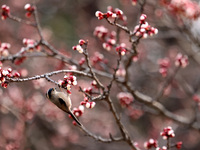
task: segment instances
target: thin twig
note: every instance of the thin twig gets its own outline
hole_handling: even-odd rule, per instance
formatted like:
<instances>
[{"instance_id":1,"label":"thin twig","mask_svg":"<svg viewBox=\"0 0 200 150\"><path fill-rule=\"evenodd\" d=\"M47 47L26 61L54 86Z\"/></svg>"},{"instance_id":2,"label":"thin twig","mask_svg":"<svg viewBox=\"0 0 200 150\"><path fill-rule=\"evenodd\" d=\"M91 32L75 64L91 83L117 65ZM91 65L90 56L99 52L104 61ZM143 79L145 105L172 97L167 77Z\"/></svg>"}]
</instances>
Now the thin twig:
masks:
<instances>
[{"instance_id":1,"label":"thin twig","mask_svg":"<svg viewBox=\"0 0 200 150\"><path fill-rule=\"evenodd\" d=\"M139 3L141 7L140 10L141 13L145 12L144 11L144 7L146 3L146 0L139 0Z\"/></svg>"},{"instance_id":2,"label":"thin twig","mask_svg":"<svg viewBox=\"0 0 200 150\"><path fill-rule=\"evenodd\" d=\"M104 90L104 86L103 85L96 76L95 73L92 68L89 58L87 50L87 45L86 43L86 47L84 52L83 53L85 57L86 63L93 78L103 91Z\"/></svg>"},{"instance_id":3,"label":"thin twig","mask_svg":"<svg viewBox=\"0 0 200 150\"><path fill-rule=\"evenodd\" d=\"M128 29L128 27L121 25L116 22L112 22L107 18L106 17L106 21L110 24L119 28L124 31L130 35L132 34L132 31Z\"/></svg>"},{"instance_id":4,"label":"thin twig","mask_svg":"<svg viewBox=\"0 0 200 150\"><path fill-rule=\"evenodd\" d=\"M19 23L21 23L26 24L31 26L36 27L36 23L35 23L28 21L22 19L15 16L13 16L9 14L8 17L10 19Z\"/></svg>"},{"instance_id":5,"label":"thin twig","mask_svg":"<svg viewBox=\"0 0 200 150\"><path fill-rule=\"evenodd\" d=\"M1 56L3 57L0 57L0 61L5 62L3 61L9 60L13 62L15 62L13 61L17 58L21 58L24 57L26 52L31 49L33 49L40 45L40 40L39 42L35 42L33 46L22 47L20 51L13 55L10 55L6 57Z\"/></svg>"},{"instance_id":6,"label":"thin twig","mask_svg":"<svg viewBox=\"0 0 200 150\"><path fill-rule=\"evenodd\" d=\"M31 77L23 78L7 78L8 81L13 82L24 82L28 81L37 80L43 78L48 79L46 80L52 81L48 78L51 76L56 75L62 73L71 73L76 74L82 76L86 76L91 78L93 77L89 74L85 73L81 71L69 70L57 70L59 71L55 71L47 73L40 75L36 75Z\"/></svg>"},{"instance_id":7,"label":"thin twig","mask_svg":"<svg viewBox=\"0 0 200 150\"><path fill-rule=\"evenodd\" d=\"M37 10L37 6L35 4L35 0L34 1L34 5L35 9L33 13L34 13L34 17L36 22L36 27L38 31L39 37L40 35L40 38L41 42L44 38L43 37L41 28L38 15Z\"/></svg>"},{"instance_id":8,"label":"thin twig","mask_svg":"<svg viewBox=\"0 0 200 150\"><path fill-rule=\"evenodd\" d=\"M133 53L129 56L128 57L126 60L125 67L125 71L126 75L125 73L125 78L124 79L126 83L129 79L129 75L128 70L131 65L133 61L133 59L132 61L133 57L137 55L136 53Z\"/></svg>"},{"instance_id":9,"label":"thin twig","mask_svg":"<svg viewBox=\"0 0 200 150\"><path fill-rule=\"evenodd\" d=\"M94 134L87 130L84 126L80 126L81 130L88 136L91 137L97 141L103 142L104 143L119 142L124 140L124 138L122 137L118 137L114 138L114 137L107 139L100 136L98 136Z\"/></svg>"},{"instance_id":10,"label":"thin twig","mask_svg":"<svg viewBox=\"0 0 200 150\"><path fill-rule=\"evenodd\" d=\"M156 101L157 100L154 100L150 97L146 95L141 93L138 91L133 90L127 83L123 83L125 84L125 86L130 93L134 96L136 100L140 102L145 104L145 105L150 107L156 110L162 115L172 120L177 123L184 125L185 125L194 129L198 130L200 129L200 125L196 122L192 124L191 125L191 120L190 120L185 117L183 117L179 115L177 115L167 110L161 103Z\"/></svg>"},{"instance_id":11,"label":"thin twig","mask_svg":"<svg viewBox=\"0 0 200 150\"><path fill-rule=\"evenodd\" d=\"M116 121L117 125L118 125L122 135L124 139L124 141L125 141L129 144L132 149L136 150L140 150L139 148L135 146L128 133L128 132L122 123L119 116L118 115L116 110L114 106L112 101L108 95L106 98L107 103L109 104L110 110L112 113Z\"/></svg>"},{"instance_id":12,"label":"thin twig","mask_svg":"<svg viewBox=\"0 0 200 150\"><path fill-rule=\"evenodd\" d=\"M116 74L119 68L122 57L119 53L119 59L117 61L117 65L115 69L114 70L113 76L111 82L110 80L110 84L106 87L108 88L108 93L109 93L113 83L116 79Z\"/></svg>"}]
</instances>

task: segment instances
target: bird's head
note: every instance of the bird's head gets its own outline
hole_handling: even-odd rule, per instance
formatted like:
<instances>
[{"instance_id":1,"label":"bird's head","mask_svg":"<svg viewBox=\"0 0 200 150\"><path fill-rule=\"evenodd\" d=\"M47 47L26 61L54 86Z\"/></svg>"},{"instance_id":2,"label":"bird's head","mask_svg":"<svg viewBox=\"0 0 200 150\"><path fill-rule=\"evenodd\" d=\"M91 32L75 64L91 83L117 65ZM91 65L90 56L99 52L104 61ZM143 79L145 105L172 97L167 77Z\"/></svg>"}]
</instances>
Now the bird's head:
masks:
<instances>
[{"instance_id":1,"label":"bird's head","mask_svg":"<svg viewBox=\"0 0 200 150\"><path fill-rule=\"evenodd\" d=\"M57 91L56 90L56 88L51 88L47 91L46 96L48 99L51 99L53 92Z\"/></svg>"}]
</instances>

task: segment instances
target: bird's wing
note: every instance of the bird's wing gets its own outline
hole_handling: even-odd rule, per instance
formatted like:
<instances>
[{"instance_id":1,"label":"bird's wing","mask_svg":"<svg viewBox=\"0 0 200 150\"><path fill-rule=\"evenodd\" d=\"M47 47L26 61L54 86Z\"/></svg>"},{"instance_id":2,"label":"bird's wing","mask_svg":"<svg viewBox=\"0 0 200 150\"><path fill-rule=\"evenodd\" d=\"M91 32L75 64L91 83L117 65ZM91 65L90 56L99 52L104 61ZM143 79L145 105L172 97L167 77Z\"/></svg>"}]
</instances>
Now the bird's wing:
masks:
<instances>
[{"instance_id":1,"label":"bird's wing","mask_svg":"<svg viewBox=\"0 0 200 150\"><path fill-rule=\"evenodd\" d=\"M72 106L71 101L71 100L69 96L69 95L62 92L59 92L59 96L62 100L63 101L65 102L65 104L70 111L71 108L71 104ZM62 102L61 102L62 105L64 103Z\"/></svg>"}]
</instances>

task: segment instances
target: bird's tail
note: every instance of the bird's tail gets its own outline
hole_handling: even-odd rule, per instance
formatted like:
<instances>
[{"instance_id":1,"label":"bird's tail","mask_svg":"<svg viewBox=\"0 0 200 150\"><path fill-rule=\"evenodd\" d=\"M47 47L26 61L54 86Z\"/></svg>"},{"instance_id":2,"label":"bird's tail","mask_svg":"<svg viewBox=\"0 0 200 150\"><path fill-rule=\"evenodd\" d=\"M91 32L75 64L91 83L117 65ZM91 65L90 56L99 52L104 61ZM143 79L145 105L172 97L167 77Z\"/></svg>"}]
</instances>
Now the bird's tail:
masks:
<instances>
[{"instance_id":1,"label":"bird's tail","mask_svg":"<svg viewBox=\"0 0 200 150\"><path fill-rule=\"evenodd\" d=\"M83 125L78 121L78 120L75 115L71 112L69 112L69 113L74 120L74 122L75 120L77 124L81 126Z\"/></svg>"}]
</instances>

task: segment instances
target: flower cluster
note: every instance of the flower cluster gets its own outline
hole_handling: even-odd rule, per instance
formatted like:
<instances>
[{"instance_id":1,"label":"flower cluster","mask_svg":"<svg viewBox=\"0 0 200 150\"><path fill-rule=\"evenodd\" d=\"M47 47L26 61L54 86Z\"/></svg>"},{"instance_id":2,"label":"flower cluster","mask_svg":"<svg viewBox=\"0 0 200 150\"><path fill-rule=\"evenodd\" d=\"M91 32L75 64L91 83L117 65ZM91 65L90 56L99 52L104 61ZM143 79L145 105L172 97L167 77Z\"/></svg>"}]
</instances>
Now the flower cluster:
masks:
<instances>
[{"instance_id":1,"label":"flower cluster","mask_svg":"<svg viewBox=\"0 0 200 150\"><path fill-rule=\"evenodd\" d=\"M169 127L164 128L162 132L160 134L163 138L164 140L175 137L174 131L173 131L172 127L168 126Z\"/></svg>"},{"instance_id":2,"label":"flower cluster","mask_svg":"<svg viewBox=\"0 0 200 150\"><path fill-rule=\"evenodd\" d=\"M127 18L124 14L123 11L118 8L115 8L115 10L112 6L108 6L107 8L107 12L105 13L100 12L102 11L96 11L95 16L100 20L105 18L106 19L119 19L123 21L125 25Z\"/></svg>"},{"instance_id":3,"label":"flower cluster","mask_svg":"<svg viewBox=\"0 0 200 150\"><path fill-rule=\"evenodd\" d=\"M175 59L175 64L177 67L181 67L184 68L189 64L187 55L184 55L180 53L178 53Z\"/></svg>"},{"instance_id":4,"label":"flower cluster","mask_svg":"<svg viewBox=\"0 0 200 150\"><path fill-rule=\"evenodd\" d=\"M158 141L153 139L149 139L148 141L144 143L144 146L146 149L150 149L154 147L155 148L159 147L158 146Z\"/></svg>"},{"instance_id":5,"label":"flower cluster","mask_svg":"<svg viewBox=\"0 0 200 150\"><path fill-rule=\"evenodd\" d=\"M23 43L28 49L28 51L32 52L34 49L35 47L37 51L38 49L39 51L39 45L36 45L36 41L32 39L28 39L24 38L22 42L23 42Z\"/></svg>"},{"instance_id":6,"label":"flower cluster","mask_svg":"<svg viewBox=\"0 0 200 150\"><path fill-rule=\"evenodd\" d=\"M140 17L140 22L139 22L140 24L136 26L135 25L134 31L135 35L143 38L147 38L149 36L153 36L153 35L158 33L158 29L150 26L147 21L146 22L147 16L144 14L143 13Z\"/></svg>"},{"instance_id":7,"label":"flower cluster","mask_svg":"<svg viewBox=\"0 0 200 150\"><path fill-rule=\"evenodd\" d=\"M127 107L132 103L134 99L132 95L129 93L124 92L120 92L117 96L118 100L119 98L120 103L123 107Z\"/></svg>"},{"instance_id":8,"label":"flower cluster","mask_svg":"<svg viewBox=\"0 0 200 150\"><path fill-rule=\"evenodd\" d=\"M167 58L165 58L158 60L159 68L159 73L163 76L161 77L166 77L168 72L168 70L170 66L170 62L169 58L165 57Z\"/></svg>"},{"instance_id":9,"label":"flower cluster","mask_svg":"<svg viewBox=\"0 0 200 150\"><path fill-rule=\"evenodd\" d=\"M116 47L116 51L118 54L123 56L124 54L125 56L126 50L127 52L126 45L125 43L121 43L120 45Z\"/></svg>"},{"instance_id":10,"label":"flower cluster","mask_svg":"<svg viewBox=\"0 0 200 150\"><path fill-rule=\"evenodd\" d=\"M64 78L64 80L59 80L58 82L61 87L66 88L67 88L67 91L70 95L71 93L70 89L71 91L71 86L77 85L77 83L76 76L71 75L69 76L65 75Z\"/></svg>"},{"instance_id":11,"label":"flower cluster","mask_svg":"<svg viewBox=\"0 0 200 150\"><path fill-rule=\"evenodd\" d=\"M80 117L84 112L84 108L81 104L78 108L74 107L72 111L73 113L76 117Z\"/></svg>"},{"instance_id":12,"label":"flower cluster","mask_svg":"<svg viewBox=\"0 0 200 150\"><path fill-rule=\"evenodd\" d=\"M91 86L83 89L84 93L84 100L80 102L80 105L87 107L85 108L91 108L89 109L95 108L93 107L97 104L93 101L90 101L88 95L92 95L93 94L93 90L98 89L98 85L96 81L94 79L91 83Z\"/></svg>"},{"instance_id":13,"label":"flower cluster","mask_svg":"<svg viewBox=\"0 0 200 150\"><path fill-rule=\"evenodd\" d=\"M197 19L200 15L200 7L197 2L196 2L189 0L170 0L172 1L166 0L162 0L162 2L167 9L174 14L179 17L183 17L187 19L191 19L193 20Z\"/></svg>"},{"instance_id":14,"label":"flower cluster","mask_svg":"<svg viewBox=\"0 0 200 150\"><path fill-rule=\"evenodd\" d=\"M0 48L0 56L8 56L9 54L8 49L12 46L8 43L1 43Z\"/></svg>"},{"instance_id":15,"label":"flower cluster","mask_svg":"<svg viewBox=\"0 0 200 150\"><path fill-rule=\"evenodd\" d=\"M102 40L105 40L106 36L109 34L108 29L103 26L97 26L96 28L95 26L94 34L93 32L94 36L95 36ZM116 36L116 33L115 34Z\"/></svg>"},{"instance_id":16,"label":"flower cluster","mask_svg":"<svg viewBox=\"0 0 200 150\"><path fill-rule=\"evenodd\" d=\"M94 94L93 93L93 90L98 89L98 86L96 81L94 79L91 83L91 86L88 87L83 89L84 92L90 95ZM85 100L87 101L86 98Z\"/></svg>"},{"instance_id":17,"label":"flower cluster","mask_svg":"<svg viewBox=\"0 0 200 150\"><path fill-rule=\"evenodd\" d=\"M30 4L26 4L24 7L24 8L27 12L26 13L26 17L30 17L33 13L35 9L35 7Z\"/></svg>"},{"instance_id":18,"label":"flower cluster","mask_svg":"<svg viewBox=\"0 0 200 150\"><path fill-rule=\"evenodd\" d=\"M84 108L81 104L78 108L74 107L72 111L73 114L77 117L79 117L83 115L84 111ZM76 125L78 124L73 120L73 124ZM72 118L70 114L69 116L71 118Z\"/></svg>"},{"instance_id":19,"label":"flower cluster","mask_svg":"<svg viewBox=\"0 0 200 150\"><path fill-rule=\"evenodd\" d=\"M99 39L103 41L103 45L102 43L103 48L107 50L108 51L109 51L113 48L112 47L116 45L116 33L115 31L109 32L109 30L103 26L97 26L95 29L93 34L95 34L93 35L99 38Z\"/></svg>"},{"instance_id":20,"label":"flower cluster","mask_svg":"<svg viewBox=\"0 0 200 150\"><path fill-rule=\"evenodd\" d=\"M91 84L93 87L97 89L98 87L97 83L94 79Z\"/></svg>"},{"instance_id":21,"label":"flower cluster","mask_svg":"<svg viewBox=\"0 0 200 150\"><path fill-rule=\"evenodd\" d=\"M94 35L103 41L103 45L102 43L103 48L107 50L108 51L110 51L113 47L117 47L115 48L117 53L120 55L125 55L126 51L127 51L126 48L126 44L124 43L119 44L121 45L116 45L116 33L115 31L109 32L108 29L103 26L98 26L95 28Z\"/></svg>"},{"instance_id":22,"label":"flower cluster","mask_svg":"<svg viewBox=\"0 0 200 150\"><path fill-rule=\"evenodd\" d=\"M109 39L105 42L103 44L103 48L107 50L108 51L110 51L115 44L116 44L116 40L111 38Z\"/></svg>"},{"instance_id":23,"label":"flower cluster","mask_svg":"<svg viewBox=\"0 0 200 150\"><path fill-rule=\"evenodd\" d=\"M86 93L91 95L92 93L92 87L86 87L88 88L85 88L82 90Z\"/></svg>"},{"instance_id":24,"label":"flower cluster","mask_svg":"<svg viewBox=\"0 0 200 150\"><path fill-rule=\"evenodd\" d=\"M10 68L6 69L2 69L0 66L0 82L2 87L7 88L9 82L5 79L8 78L16 78L20 77L20 74L17 72L12 72L14 71Z\"/></svg>"},{"instance_id":25,"label":"flower cluster","mask_svg":"<svg viewBox=\"0 0 200 150\"><path fill-rule=\"evenodd\" d=\"M9 6L5 5L2 5L2 12L1 16L2 20L4 20L8 17L10 13L10 9Z\"/></svg>"},{"instance_id":26,"label":"flower cluster","mask_svg":"<svg viewBox=\"0 0 200 150\"><path fill-rule=\"evenodd\" d=\"M84 101L80 101L82 102L80 104L85 106L86 108L90 108L90 109L94 107L96 104L96 103L92 101L91 103L88 98L89 97L84 97Z\"/></svg>"},{"instance_id":27,"label":"flower cluster","mask_svg":"<svg viewBox=\"0 0 200 150\"><path fill-rule=\"evenodd\" d=\"M145 141L144 146L147 150L148 149L156 148L156 150L166 150L168 149L167 146L165 146L159 147L158 145L158 141L154 139L150 138L152 139L149 139L146 143ZM163 138L164 140L168 139L167 140L170 138L175 137L175 136L174 132L170 126L167 127L163 129L163 130L160 134ZM170 148L175 147L178 149L181 149L182 145L182 142L180 141L175 144L171 144L169 142L169 145L168 145Z\"/></svg>"},{"instance_id":28,"label":"flower cluster","mask_svg":"<svg viewBox=\"0 0 200 150\"><path fill-rule=\"evenodd\" d=\"M94 56L91 57L92 66L93 65L94 65L100 64L101 67L101 64L108 64L106 63L108 62L107 59L104 58L104 55L98 52L96 52L95 51ZM96 65L96 67L97 67L97 66Z\"/></svg>"},{"instance_id":29,"label":"flower cluster","mask_svg":"<svg viewBox=\"0 0 200 150\"><path fill-rule=\"evenodd\" d=\"M25 54L27 52L33 52L34 50L39 51L40 51L40 47L39 45L36 41L32 39L28 39L24 38L22 41L22 43L23 43L25 47L22 47L20 51L21 54ZM14 62L16 64L14 65L19 65L25 61L27 57L25 56L21 56L23 57L16 58Z\"/></svg>"},{"instance_id":30,"label":"flower cluster","mask_svg":"<svg viewBox=\"0 0 200 150\"><path fill-rule=\"evenodd\" d=\"M87 42L81 39L79 40L79 44L75 46L72 47L73 50L77 50L79 53L83 53L84 51L83 45L86 45L87 43Z\"/></svg>"}]
</instances>

